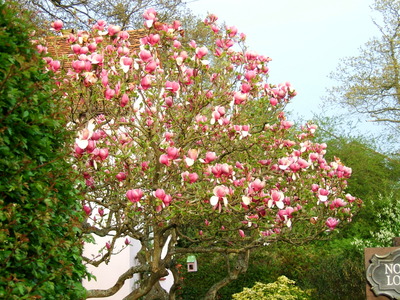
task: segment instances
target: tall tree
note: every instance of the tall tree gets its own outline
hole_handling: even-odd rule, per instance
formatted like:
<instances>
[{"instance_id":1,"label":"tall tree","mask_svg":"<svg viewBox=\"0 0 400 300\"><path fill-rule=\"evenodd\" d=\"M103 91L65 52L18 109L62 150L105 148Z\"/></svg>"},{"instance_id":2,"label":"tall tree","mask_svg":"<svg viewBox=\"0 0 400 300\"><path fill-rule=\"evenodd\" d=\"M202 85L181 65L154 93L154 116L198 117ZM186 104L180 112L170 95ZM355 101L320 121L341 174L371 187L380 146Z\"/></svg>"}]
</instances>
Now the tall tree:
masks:
<instances>
[{"instance_id":1,"label":"tall tree","mask_svg":"<svg viewBox=\"0 0 400 300\"><path fill-rule=\"evenodd\" d=\"M46 58L49 70L55 71L64 100L70 107L68 128L76 133L71 160L83 179L79 189L86 195L82 205L87 216L86 233L109 238L98 255L83 258L87 263L97 265L107 263L120 250L115 247L118 239L132 238L142 243L137 265L123 271L114 286L108 289L88 291L88 297L104 297L114 294L127 278L140 273L142 281L125 299L138 299L148 294L171 269L175 280L169 296L173 300L180 283L180 278L174 257L191 253L228 253L234 261L225 278L211 286L205 298L214 299L217 291L247 269L249 250L279 241L298 243L314 239L348 222L358 207L358 200L345 191L352 169L334 161L329 163L324 157L326 145L312 142L315 126L308 124L296 130L283 112L283 107L297 94L288 82L276 85L267 83L269 58L245 49L243 36L234 26L222 28L216 23L217 17L211 14L202 25L213 35L213 43L206 47L193 41L185 42L180 22L161 23L155 10L151 9L144 12L145 27L140 49L129 49L129 33L102 21L96 22L91 31L69 35L73 53L64 58L63 64L54 58ZM61 30L62 22L53 22L55 31Z\"/></svg>"},{"instance_id":2,"label":"tall tree","mask_svg":"<svg viewBox=\"0 0 400 300\"><path fill-rule=\"evenodd\" d=\"M336 71L331 74L331 78L339 82L339 85L331 89L330 88L328 100L331 104L340 104L350 109L351 111L359 113L369 118L373 121L387 124L398 130L400 121L400 65L399 61L400 55L400 0L375 0L373 8L379 15L374 23L380 31L381 35L370 40L360 49L360 55L358 56L344 58L341 62Z\"/></svg>"}]
</instances>

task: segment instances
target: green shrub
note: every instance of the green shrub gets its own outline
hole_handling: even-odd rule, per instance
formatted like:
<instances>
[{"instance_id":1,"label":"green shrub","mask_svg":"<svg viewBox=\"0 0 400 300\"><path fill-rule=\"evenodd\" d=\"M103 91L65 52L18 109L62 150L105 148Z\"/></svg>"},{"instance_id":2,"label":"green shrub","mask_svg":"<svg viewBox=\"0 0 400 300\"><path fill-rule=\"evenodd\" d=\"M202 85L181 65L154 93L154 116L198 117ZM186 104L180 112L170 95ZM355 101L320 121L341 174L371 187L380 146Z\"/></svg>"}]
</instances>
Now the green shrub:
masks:
<instances>
[{"instance_id":1,"label":"green shrub","mask_svg":"<svg viewBox=\"0 0 400 300\"><path fill-rule=\"evenodd\" d=\"M80 280L86 272L81 259L82 246L78 238L80 233L78 227L83 217L78 202L79 198L74 188L74 175L71 167L66 161L67 150L64 145L67 137L65 118L56 101L60 101L55 94L56 86L51 79L52 74L44 72L43 61L31 43L29 34L34 30L30 24L28 12L19 10L10 2L0 3L0 208L0 299L83 299L85 293Z\"/></svg>"},{"instance_id":2,"label":"green shrub","mask_svg":"<svg viewBox=\"0 0 400 300\"><path fill-rule=\"evenodd\" d=\"M289 279L284 276L280 276L275 282L266 284L258 282L251 288L244 288L242 292L233 295L233 299L238 300L304 300L311 299L310 295L310 291L305 291L296 286L294 281Z\"/></svg>"}]
</instances>

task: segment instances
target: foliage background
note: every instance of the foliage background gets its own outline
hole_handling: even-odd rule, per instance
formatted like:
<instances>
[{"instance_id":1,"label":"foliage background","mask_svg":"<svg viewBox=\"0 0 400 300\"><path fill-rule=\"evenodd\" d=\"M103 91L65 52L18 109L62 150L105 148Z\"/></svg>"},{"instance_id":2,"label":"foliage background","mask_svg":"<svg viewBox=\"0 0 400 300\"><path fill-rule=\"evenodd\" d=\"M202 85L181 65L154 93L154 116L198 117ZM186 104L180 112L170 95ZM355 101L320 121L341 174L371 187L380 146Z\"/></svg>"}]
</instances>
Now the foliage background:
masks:
<instances>
[{"instance_id":1,"label":"foliage background","mask_svg":"<svg viewBox=\"0 0 400 300\"><path fill-rule=\"evenodd\" d=\"M86 272L81 260L81 245L78 239L80 233L79 226L82 219L81 208L77 206L79 196L74 188L74 176L71 166L66 162L65 158L69 149L64 147L67 136L66 127L58 97L54 92L55 84L51 79L52 73L44 73L43 61L31 43L29 34L34 30L29 21L30 13L18 10L15 4L1 2L0 8L0 173L0 299L82 299L85 293L80 281Z\"/></svg>"}]
</instances>

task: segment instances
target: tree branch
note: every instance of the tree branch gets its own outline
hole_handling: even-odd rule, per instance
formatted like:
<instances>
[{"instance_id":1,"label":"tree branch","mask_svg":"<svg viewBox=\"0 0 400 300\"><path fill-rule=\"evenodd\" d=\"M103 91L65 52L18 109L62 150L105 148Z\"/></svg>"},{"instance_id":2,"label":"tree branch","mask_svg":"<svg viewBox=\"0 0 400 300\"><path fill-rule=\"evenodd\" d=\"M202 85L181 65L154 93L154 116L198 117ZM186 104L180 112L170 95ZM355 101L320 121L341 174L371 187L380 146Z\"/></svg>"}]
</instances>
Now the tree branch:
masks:
<instances>
[{"instance_id":1,"label":"tree branch","mask_svg":"<svg viewBox=\"0 0 400 300\"><path fill-rule=\"evenodd\" d=\"M108 297L113 295L119 291L124 284L126 280L132 278L134 273L140 273L148 271L150 271L150 267L146 265L140 265L138 266L134 266L129 269L119 277L117 281L111 288L103 290L97 289L92 290L88 290L87 297L87 298L104 297Z\"/></svg>"}]
</instances>

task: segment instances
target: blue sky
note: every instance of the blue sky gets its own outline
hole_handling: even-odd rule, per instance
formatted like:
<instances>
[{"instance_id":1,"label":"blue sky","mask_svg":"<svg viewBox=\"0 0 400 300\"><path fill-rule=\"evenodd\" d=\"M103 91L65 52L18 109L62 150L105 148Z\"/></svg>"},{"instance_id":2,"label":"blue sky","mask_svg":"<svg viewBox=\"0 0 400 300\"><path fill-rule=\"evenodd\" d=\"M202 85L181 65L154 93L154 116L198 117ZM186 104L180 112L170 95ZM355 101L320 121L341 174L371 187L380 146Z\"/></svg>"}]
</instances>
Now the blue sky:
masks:
<instances>
[{"instance_id":1,"label":"blue sky","mask_svg":"<svg viewBox=\"0 0 400 300\"><path fill-rule=\"evenodd\" d=\"M314 113L323 111L321 96L326 95L326 89L334 83L327 77L329 73L335 70L340 58L357 55L359 48L373 36L377 34L377 30L372 21L370 6L373 0L196 0L188 0L188 7L196 14L204 18L208 12L216 14L221 22L231 25L235 25L239 30L247 35L247 43L250 49L272 58L270 65L270 83L291 82L298 94L288 108L306 119L311 119Z\"/></svg>"}]
</instances>

